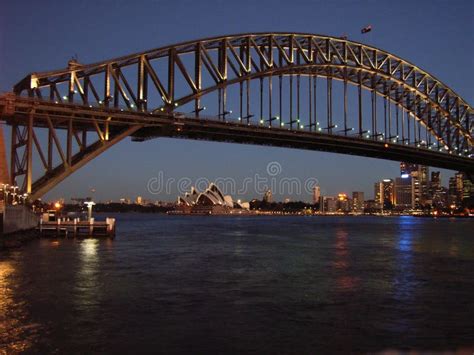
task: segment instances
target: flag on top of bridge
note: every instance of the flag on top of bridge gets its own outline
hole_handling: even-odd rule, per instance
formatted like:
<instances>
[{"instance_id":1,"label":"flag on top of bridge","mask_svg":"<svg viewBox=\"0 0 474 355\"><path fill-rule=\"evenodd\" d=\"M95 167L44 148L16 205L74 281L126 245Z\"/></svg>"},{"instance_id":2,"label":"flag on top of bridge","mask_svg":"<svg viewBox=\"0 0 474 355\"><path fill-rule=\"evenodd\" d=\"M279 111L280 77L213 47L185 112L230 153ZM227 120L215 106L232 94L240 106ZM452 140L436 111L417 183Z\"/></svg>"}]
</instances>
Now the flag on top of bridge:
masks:
<instances>
[{"instance_id":1,"label":"flag on top of bridge","mask_svg":"<svg viewBox=\"0 0 474 355\"><path fill-rule=\"evenodd\" d=\"M372 30L372 26L371 25L367 25L367 26L361 29L361 33L364 34L370 32Z\"/></svg>"}]
</instances>

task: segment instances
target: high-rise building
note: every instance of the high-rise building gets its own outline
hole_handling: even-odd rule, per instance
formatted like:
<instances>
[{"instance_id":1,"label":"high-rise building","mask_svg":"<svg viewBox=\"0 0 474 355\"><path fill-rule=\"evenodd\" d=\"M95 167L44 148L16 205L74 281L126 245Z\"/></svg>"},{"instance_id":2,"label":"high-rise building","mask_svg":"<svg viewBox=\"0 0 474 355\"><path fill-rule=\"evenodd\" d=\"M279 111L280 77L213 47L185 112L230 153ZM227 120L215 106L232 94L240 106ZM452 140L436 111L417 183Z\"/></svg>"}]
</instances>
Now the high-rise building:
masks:
<instances>
[{"instance_id":1,"label":"high-rise building","mask_svg":"<svg viewBox=\"0 0 474 355\"><path fill-rule=\"evenodd\" d=\"M406 176L404 177L397 177L395 180L394 189L395 201L395 205L397 209L402 210L410 209L414 208L414 195L413 180L411 176Z\"/></svg>"},{"instance_id":2,"label":"high-rise building","mask_svg":"<svg viewBox=\"0 0 474 355\"><path fill-rule=\"evenodd\" d=\"M394 188L394 184L392 179L383 179L382 181L375 183L374 188L374 200L380 205L382 209L386 210L392 208L394 203L394 194L393 192Z\"/></svg>"},{"instance_id":3,"label":"high-rise building","mask_svg":"<svg viewBox=\"0 0 474 355\"><path fill-rule=\"evenodd\" d=\"M448 197L448 204L449 206L453 206L453 208L459 207L460 205L460 201L458 201L457 186L456 176L455 178L454 176L449 178Z\"/></svg>"},{"instance_id":4,"label":"high-rise building","mask_svg":"<svg viewBox=\"0 0 474 355\"><path fill-rule=\"evenodd\" d=\"M318 186L314 186L312 190L313 194L312 196L313 198L313 204L315 204L319 202L320 196L320 187Z\"/></svg>"},{"instance_id":5,"label":"high-rise building","mask_svg":"<svg viewBox=\"0 0 474 355\"><path fill-rule=\"evenodd\" d=\"M143 198L141 196L137 196L136 200L136 204L141 205L143 204Z\"/></svg>"},{"instance_id":6,"label":"high-rise building","mask_svg":"<svg viewBox=\"0 0 474 355\"><path fill-rule=\"evenodd\" d=\"M455 174L456 188L456 204L459 206L461 206L463 198L464 192L464 174L461 172L459 172Z\"/></svg>"},{"instance_id":7,"label":"high-rise building","mask_svg":"<svg viewBox=\"0 0 474 355\"><path fill-rule=\"evenodd\" d=\"M473 183L467 175L468 174L462 174L464 175L463 182L462 206L466 208L474 208L474 185Z\"/></svg>"},{"instance_id":8,"label":"high-rise building","mask_svg":"<svg viewBox=\"0 0 474 355\"><path fill-rule=\"evenodd\" d=\"M332 213L337 211L337 200L335 197L331 196L321 196L320 199L320 211L323 213Z\"/></svg>"},{"instance_id":9,"label":"high-rise building","mask_svg":"<svg viewBox=\"0 0 474 355\"><path fill-rule=\"evenodd\" d=\"M365 203L364 196L364 192L353 192L352 194L353 198L352 199L352 208L354 212L363 212L364 208L364 201Z\"/></svg>"},{"instance_id":10,"label":"high-rise building","mask_svg":"<svg viewBox=\"0 0 474 355\"><path fill-rule=\"evenodd\" d=\"M431 171L431 176L430 187L432 194L438 189L442 186L441 185L440 171L433 171L432 173Z\"/></svg>"},{"instance_id":11,"label":"high-rise building","mask_svg":"<svg viewBox=\"0 0 474 355\"><path fill-rule=\"evenodd\" d=\"M429 193L431 200L431 205L436 208L445 208L447 205L447 194L446 189L442 186L441 182L440 171L431 172L431 180L429 186Z\"/></svg>"},{"instance_id":12,"label":"high-rise building","mask_svg":"<svg viewBox=\"0 0 474 355\"><path fill-rule=\"evenodd\" d=\"M351 201L347 195L348 194L343 193L339 193L338 195L337 204L337 210L341 212L350 212L352 208L352 204Z\"/></svg>"},{"instance_id":13,"label":"high-rise building","mask_svg":"<svg viewBox=\"0 0 474 355\"><path fill-rule=\"evenodd\" d=\"M416 164L401 162L400 165L400 176L403 177L409 177L406 175L411 175L412 172L417 171L418 171L418 165Z\"/></svg>"},{"instance_id":14,"label":"high-rise building","mask_svg":"<svg viewBox=\"0 0 474 355\"><path fill-rule=\"evenodd\" d=\"M414 196L414 208L420 208L430 199L429 192L429 168L424 165L413 164L404 162L400 162L400 170L401 178L411 177Z\"/></svg>"}]
</instances>

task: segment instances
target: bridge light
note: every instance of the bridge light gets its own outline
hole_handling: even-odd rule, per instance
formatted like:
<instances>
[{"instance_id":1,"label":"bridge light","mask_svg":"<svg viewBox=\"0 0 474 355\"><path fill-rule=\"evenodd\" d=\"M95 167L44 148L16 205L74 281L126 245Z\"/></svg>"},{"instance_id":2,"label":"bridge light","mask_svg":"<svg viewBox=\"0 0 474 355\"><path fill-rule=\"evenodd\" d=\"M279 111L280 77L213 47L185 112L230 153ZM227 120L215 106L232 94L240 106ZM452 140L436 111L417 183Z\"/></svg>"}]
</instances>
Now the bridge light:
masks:
<instances>
[{"instance_id":1,"label":"bridge light","mask_svg":"<svg viewBox=\"0 0 474 355\"><path fill-rule=\"evenodd\" d=\"M241 121L241 117L238 117L238 120Z\"/></svg>"},{"instance_id":2,"label":"bridge light","mask_svg":"<svg viewBox=\"0 0 474 355\"><path fill-rule=\"evenodd\" d=\"M278 120L281 118L279 116L275 116L275 119Z\"/></svg>"},{"instance_id":3,"label":"bridge light","mask_svg":"<svg viewBox=\"0 0 474 355\"><path fill-rule=\"evenodd\" d=\"M56 104L58 104L58 101L55 101Z\"/></svg>"},{"instance_id":4,"label":"bridge light","mask_svg":"<svg viewBox=\"0 0 474 355\"><path fill-rule=\"evenodd\" d=\"M338 127L337 123L334 127L337 128L338 128Z\"/></svg>"},{"instance_id":5,"label":"bridge light","mask_svg":"<svg viewBox=\"0 0 474 355\"><path fill-rule=\"evenodd\" d=\"M65 100L68 100L68 97L67 96L63 96L64 101Z\"/></svg>"},{"instance_id":6,"label":"bridge light","mask_svg":"<svg viewBox=\"0 0 474 355\"><path fill-rule=\"evenodd\" d=\"M315 123L319 126L321 124L318 122Z\"/></svg>"},{"instance_id":7,"label":"bridge light","mask_svg":"<svg viewBox=\"0 0 474 355\"><path fill-rule=\"evenodd\" d=\"M134 104L131 104L130 107L133 108L134 108Z\"/></svg>"},{"instance_id":8,"label":"bridge light","mask_svg":"<svg viewBox=\"0 0 474 355\"><path fill-rule=\"evenodd\" d=\"M231 114L232 114L232 110L229 110L228 113Z\"/></svg>"},{"instance_id":9,"label":"bridge light","mask_svg":"<svg viewBox=\"0 0 474 355\"><path fill-rule=\"evenodd\" d=\"M281 123L282 128L285 124L284 122L281 122Z\"/></svg>"},{"instance_id":10,"label":"bridge light","mask_svg":"<svg viewBox=\"0 0 474 355\"><path fill-rule=\"evenodd\" d=\"M161 106L160 111L164 111L164 108L162 107Z\"/></svg>"},{"instance_id":11,"label":"bridge light","mask_svg":"<svg viewBox=\"0 0 474 355\"><path fill-rule=\"evenodd\" d=\"M299 117L297 120L298 124L300 121Z\"/></svg>"},{"instance_id":12,"label":"bridge light","mask_svg":"<svg viewBox=\"0 0 474 355\"><path fill-rule=\"evenodd\" d=\"M264 122L264 120L262 118L260 121L260 124L263 124Z\"/></svg>"},{"instance_id":13,"label":"bridge light","mask_svg":"<svg viewBox=\"0 0 474 355\"><path fill-rule=\"evenodd\" d=\"M304 129L304 125L300 125L300 128L303 129Z\"/></svg>"},{"instance_id":14,"label":"bridge light","mask_svg":"<svg viewBox=\"0 0 474 355\"><path fill-rule=\"evenodd\" d=\"M368 135L366 135L366 138L370 138L370 136Z\"/></svg>"},{"instance_id":15,"label":"bridge light","mask_svg":"<svg viewBox=\"0 0 474 355\"><path fill-rule=\"evenodd\" d=\"M370 134L372 132L369 130L366 132Z\"/></svg>"},{"instance_id":16,"label":"bridge light","mask_svg":"<svg viewBox=\"0 0 474 355\"><path fill-rule=\"evenodd\" d=\"M384 145L385 148L388 148L389 146L386 142Z\"/></svg>"},{"instance_id":17,"label":"bridge light","mask_svg":"<svg viewBox=\"0 0 474 355\"><path fill-rule=\"evenodd\" d=\"M174 106L177 107L178 105L178 103L174 103Z\"/></svg>"},{"instance_id":18,"label":"bridge light","mask_svg":"<svg viewBox=\"0 0 474 355\"><path fill-rule=\"evenodd\" d=\"M79 92L76 90L74 90L74 93L77 94Z\"/></svg>"},{"instance_id":19,"label":"bridge light","mask_svg":"<svg viewBox=\"0 0 474 355\"><path fill-rule=\"evenodd\" d=\"M100 104L102 104L102 101L100 100L97 102Z\"/></svg>"},{"instance_id":20,"label":"bridge light","mask_svg":"<svg viewBox=\"0 0 474 355\"><path fill-rule=\"evenodd\" d=\"M392 142L395 143L396 143L396 139L393 139Z\"/></svg>"},{"instance_id":21,"label":"bridge light","mask_svg":"<svg viewBox=\"0 0 474 355\"><path fill-rule=\"evenodd\" d=\"M323 128L318 128L318 131L321 131L322 129Z\"/></svg>"}]
</instances>

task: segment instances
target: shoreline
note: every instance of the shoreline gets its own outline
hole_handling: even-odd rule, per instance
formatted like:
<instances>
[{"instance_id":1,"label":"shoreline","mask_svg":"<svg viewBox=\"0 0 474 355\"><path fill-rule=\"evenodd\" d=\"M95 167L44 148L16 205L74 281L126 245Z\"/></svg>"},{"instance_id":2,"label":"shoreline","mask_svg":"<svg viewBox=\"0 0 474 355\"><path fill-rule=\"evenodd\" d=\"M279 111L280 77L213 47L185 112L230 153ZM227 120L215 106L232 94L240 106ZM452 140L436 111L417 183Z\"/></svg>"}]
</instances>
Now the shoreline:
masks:
<instances>
[{"instance_id":1,"label":"shoreline","mask_svg":"<svg viewBox=\"0 0 474 355\"><path fill-rule=\"evenodd\" d=\"M40 235L38 231L34 227L34 229L23 230L4 235L0 239L0 251L8 250L18 248L22 246L35 239L39 239Z\"/></svg>"}]
</instances>

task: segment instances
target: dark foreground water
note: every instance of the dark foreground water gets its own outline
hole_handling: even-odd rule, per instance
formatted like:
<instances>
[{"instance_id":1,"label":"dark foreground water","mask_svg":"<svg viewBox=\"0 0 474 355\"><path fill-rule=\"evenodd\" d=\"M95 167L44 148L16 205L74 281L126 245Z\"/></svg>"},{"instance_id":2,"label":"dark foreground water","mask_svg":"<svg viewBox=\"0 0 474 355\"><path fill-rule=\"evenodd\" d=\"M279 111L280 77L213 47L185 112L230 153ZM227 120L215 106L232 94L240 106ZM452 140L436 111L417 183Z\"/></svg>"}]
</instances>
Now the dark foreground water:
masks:
<instances>
[{"instance_id":1,"label":"dark foreground water","mask_svg":"<svg viewBox=\"0 0 474 355\"><path fill-rule=\"evenodd\" d=\"M471 354L474 350L474 220L436 220L419 218L321 217L184 217L153 215L122 214L118 216L118 232L116 240L46 240L34 241L21 249L0 254L0 352L65 353L184 353L188 354L233 353L359 353L383 351L389 349L427 351L457 351Z\"/></svg>"}]
</instances>

